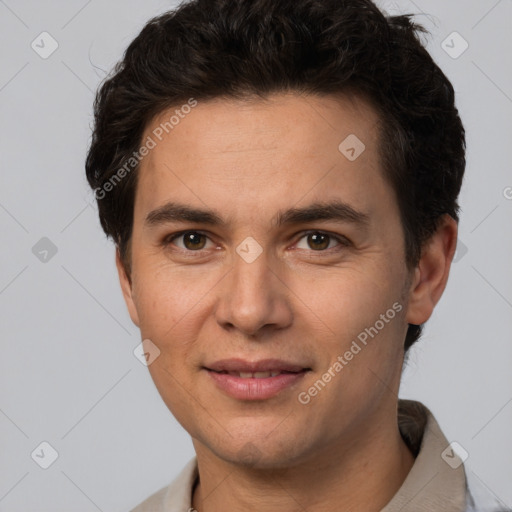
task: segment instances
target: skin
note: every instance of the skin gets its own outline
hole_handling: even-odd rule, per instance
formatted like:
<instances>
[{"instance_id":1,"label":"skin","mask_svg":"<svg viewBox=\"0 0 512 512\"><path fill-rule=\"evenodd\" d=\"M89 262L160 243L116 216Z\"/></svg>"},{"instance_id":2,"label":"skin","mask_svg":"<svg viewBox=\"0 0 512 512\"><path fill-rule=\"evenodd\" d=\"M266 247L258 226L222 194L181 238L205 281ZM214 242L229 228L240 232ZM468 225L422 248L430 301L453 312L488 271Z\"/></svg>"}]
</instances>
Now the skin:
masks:
<instances>
[{"instance_id":1,"label":"skin","mask_svg":"<svg viewBox=\"0 0 512 512\"><path fill-rule=\"evenodd\" d=\"M132 320L161 352L148 369L164 402L191 437L197 454L200 482L193 492L192 506L200 512L235 510L259 511L380 511L398 491L415 460L399 434L396 411L407 323L420 324L427 321L445 289L457 239L457 223L447 215L426 247L416 269L406 269L403 234L394 191L383 178L378 155L377 115L370 105L358 98L276 94L265 100L238 101L223 99L201 102L142 160L136 194L131 245L131 281L118 254L116 261L123 293ZM252 361L274 357L313 368L301 382L264 401L235 400L218 389L202 366L232 356ZM338 199L369 215L368 228L334 220L278 226L274 219L279 211ZM374 324L397 301L404 307L306 406L298 401L298 394L312 386L350 346L358 334ZM172 200L194 207L214 209L228 224L214 227L196 222L170 222L153 226L144 225L146 214ZM337 148L349 134L357 134L367 149L354 161L349 161ZM254 237L264 252L249 264L235 250L246 237ZM183 237L162 243L167 237L184 230L199 230L197 246L186 244ZM312 230L348 239L348 246L328 237L316 242L306 233ZM148 124L144 138L171 114L164 112Z\"/></svg>"}]
</instances>

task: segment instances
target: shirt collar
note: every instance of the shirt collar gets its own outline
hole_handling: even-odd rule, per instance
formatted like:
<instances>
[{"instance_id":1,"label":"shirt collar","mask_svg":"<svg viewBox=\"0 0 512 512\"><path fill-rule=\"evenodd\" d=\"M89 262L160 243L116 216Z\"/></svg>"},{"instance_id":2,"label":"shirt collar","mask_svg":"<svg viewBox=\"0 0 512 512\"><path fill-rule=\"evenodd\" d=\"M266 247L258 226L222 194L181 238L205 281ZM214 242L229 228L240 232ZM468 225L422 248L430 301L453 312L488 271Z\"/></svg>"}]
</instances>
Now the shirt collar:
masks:
<instances>
[{"instance_id":1,"label":"shirt collar","mask_svg":"<svg viewBox=\"0 0 512 512\"><path fill-rule=\"evenodd\" d=\"M399 428L403 438L413 453L417 453L415 461L409 473L397 493L381 512L396 512L410 510L417 512L430 512L434 510L442 510L448 512L464 512L466 505L466 480L464 467L462 461L453 449L441 430L437 422L429 409L419 402L410 400L399 400L398 409Z\"/></svg>"}]
</instances>

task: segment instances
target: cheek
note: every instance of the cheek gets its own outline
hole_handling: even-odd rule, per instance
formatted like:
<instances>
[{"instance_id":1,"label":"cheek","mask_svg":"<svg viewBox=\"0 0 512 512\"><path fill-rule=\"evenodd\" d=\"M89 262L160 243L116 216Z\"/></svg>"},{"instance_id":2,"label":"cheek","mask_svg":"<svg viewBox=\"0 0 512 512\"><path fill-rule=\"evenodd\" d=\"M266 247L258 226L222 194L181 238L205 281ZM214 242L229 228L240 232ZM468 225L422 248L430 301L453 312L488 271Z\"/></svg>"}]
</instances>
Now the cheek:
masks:
<instances>
[{"instance_id":1,"label":"cheek","mask_svg":"<svg viewBox=\"0 0 512 512\"><path fill-rule=\"evenodd\" d=\"M381 394L381 382L391 383L395 377L396 369L401 359L401 348L403 344L405 307L402 303L399 271L389 266L384 270L374 260L358 267L338 269L316 279L314 288L310 288L307 303L312 310L306 313L311 320L310 325L318 325L317 336L322 342L322 351L324 355L319 373L330 371L336 375L329 386L331 391L324 394L320 401L325 400L333 405L340 399L347 401L353 406L373 394ZM334 369L333 365L337 360L339 364ZM304 288L299 293L305 294Z\"/></svg>"},{"instance_id":2,"label":"cheek","mask_svg":"<svg viewBox=\"0 0 512 512\"><path fill-rule=\"evenodd\" d=\"M297 279L294 289L299 297L303 298L304 302L311 310L310 314L315 313L322 322L343 339L351 338L367 327L374 324L395 302L401 300L399 278L391 267L381 271L372 261L367 264L343 268L332 268L323 274L316 273L314 280Z\"/></svg>"},{"instance_id":3,"label":"cheek","mask_svg":"<svg viewBox=\"0 0 512 512\"><path fill-rule=\"evenodd\" d=\"M169 264L165 260L156 264L149 258L140 258L137 267L141 271L135 275L134 286L136 293L135 300L140 320L142 333L149 336L153 334L157 338L165 339L164 333L173 330L186 323L188 319L200 306L200 300L212 286L208 281L207 276L194 272L189 269L171 269Z\"/></svg>"}]
</instances>

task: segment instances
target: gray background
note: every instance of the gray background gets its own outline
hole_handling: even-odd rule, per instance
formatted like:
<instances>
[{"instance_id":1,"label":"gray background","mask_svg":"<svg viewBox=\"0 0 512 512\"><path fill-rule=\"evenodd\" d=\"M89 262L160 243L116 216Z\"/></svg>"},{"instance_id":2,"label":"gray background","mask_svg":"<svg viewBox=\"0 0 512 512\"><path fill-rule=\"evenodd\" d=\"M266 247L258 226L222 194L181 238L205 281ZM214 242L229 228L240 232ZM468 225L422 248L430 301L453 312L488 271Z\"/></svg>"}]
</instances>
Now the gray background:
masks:
<instances>
[{"instance_id":1,"label":"gray background","mask_svg":"<svg viewBox=\"0 0 512 512\"><path fill-rule=\"evenodd\" d=\"M2 343L0 401L0 511L124 511L170 482L194 453L189 436L174 419L158 395L147 370L132 354L140 339L126 312L115 272L113 247L100 230L97 213L84 177L84 158L90 135L93 91L147 19L172 7L172 1L45 1L0 0L0 30L2 61L0 69L0 223L3 242L0 257L0 338ZM451 1L380 2L388 12L413 12L432 33L427 47L454 84L461 116L467 130L468 156L467 175L461 196L460 246L446 290L419 344L413 349L403 377L401 396L423 401L433 411L448 439L460 443L470 455L467 464L483 483L508 506L512 506L512 371L512 272L510 267L512 198L511 151L512 85L510 65L512 10L511 0ZM47 469L42 469L30 455L45 440L58 452L58 459ZM30 46L44 30L58 42L58 49L44 60ZM458 59L452 54L463 49L457 35L447 40L452 56L443 50L442 42L456 30L470 46ZM47 241L38 242L46 236L58 250L53 256Z\"/></svg>"}]
</instances>

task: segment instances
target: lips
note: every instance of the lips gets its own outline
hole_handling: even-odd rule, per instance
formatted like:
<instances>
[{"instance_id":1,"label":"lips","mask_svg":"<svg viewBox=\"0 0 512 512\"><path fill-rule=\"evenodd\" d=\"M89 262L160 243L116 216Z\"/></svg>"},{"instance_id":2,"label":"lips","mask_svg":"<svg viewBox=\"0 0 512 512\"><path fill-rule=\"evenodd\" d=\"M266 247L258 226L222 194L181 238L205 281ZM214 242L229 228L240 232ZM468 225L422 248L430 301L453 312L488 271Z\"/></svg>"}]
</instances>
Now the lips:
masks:
<instances>
[{"instance_id":1,"label":"lips","mask_svg":"<svg viewBox=\"0 0 512 512\"><path fill-rule=\"evenodd\" d=\"M267 359L254 362L245 361L241 359L227 359L210 364L204 368L218 388L224 393L239 400L263 400L268 399L287 389L291 389L300 382L311 368L301 365L277 359Z\"/></svg>"},{"instance_id":2,"label":"lips","mask_svg":"<svg viewBox=\"0 0 512 512\"><path fill-rule=\"evenodd\" d=\"M284 373L298 373L296 372L291 372L279 371L271 371L253 372L223 371L217 372L215 373L226 374L242 378L265 378L274 377L280 375Z\"/></svg>"},{"instance_id":3,"label":"lips","mask_svg":"<svg viewBox=\"0 0 512 512\"><path fill-rule=\"evenodd\" d=\"M216 361L213 363L206 365L205 368L219 373L228 373L243 377L245 373L249 379L249 373L256 378L265 378L273 375L267 375L269 372L277 375L281 373L297 373L302 371L312 369L306 366L277 359L265 359L252 362L241 359L233 358ZM257 375L259 374L266 374L264 375Z\"/></svg>"}]
</instances>

